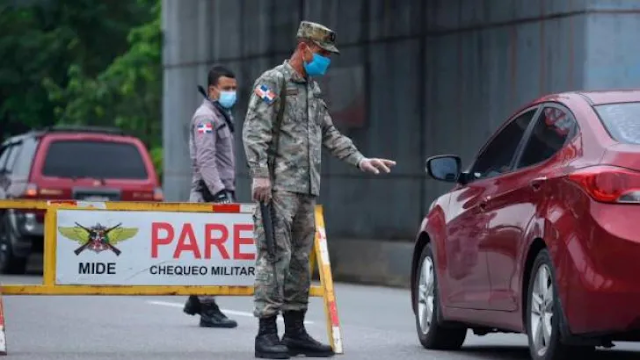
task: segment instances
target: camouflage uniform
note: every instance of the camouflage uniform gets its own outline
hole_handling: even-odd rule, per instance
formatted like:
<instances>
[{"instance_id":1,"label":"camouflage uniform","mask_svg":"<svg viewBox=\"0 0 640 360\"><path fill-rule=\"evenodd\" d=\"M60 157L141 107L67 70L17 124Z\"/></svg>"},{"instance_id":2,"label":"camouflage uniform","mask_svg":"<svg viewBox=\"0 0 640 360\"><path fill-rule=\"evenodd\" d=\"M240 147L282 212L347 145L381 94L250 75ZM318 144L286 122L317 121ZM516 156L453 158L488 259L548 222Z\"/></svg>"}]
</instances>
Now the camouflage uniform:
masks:
<instances>
[{"instance_id":1,"label":"camouflage uniform","mask_svg":"<svg viewBox=\"0 0 640 360\"><path fill-rule=\"evenodd\" d=\"M243 130L243 141L251 176L255 178L271 178L273 203L276 211L275 227L276 231L276 275L267 259L264 231L259 208L254 215L255 235L258 256L255 285L255 316L261 318L272 316L282 311L306 311L310 286L309 255L313 245L315 232L315 206L320 187L321 151L323 145L336 157L356 167L364 157L356 148L350 139L344 136L334 127L318 84L301 76L286 62L265 72L254 83L254 92L250 99ZM310 39L329 51L338 52L334 44L335 36L333 32L318 24L302 22L297 37ZM286 104L280 125L278 146L273 158L268 157L268 149L272 147L273 129L281 102L283 81L285 86Z\"/></svg>"}]
</instances>

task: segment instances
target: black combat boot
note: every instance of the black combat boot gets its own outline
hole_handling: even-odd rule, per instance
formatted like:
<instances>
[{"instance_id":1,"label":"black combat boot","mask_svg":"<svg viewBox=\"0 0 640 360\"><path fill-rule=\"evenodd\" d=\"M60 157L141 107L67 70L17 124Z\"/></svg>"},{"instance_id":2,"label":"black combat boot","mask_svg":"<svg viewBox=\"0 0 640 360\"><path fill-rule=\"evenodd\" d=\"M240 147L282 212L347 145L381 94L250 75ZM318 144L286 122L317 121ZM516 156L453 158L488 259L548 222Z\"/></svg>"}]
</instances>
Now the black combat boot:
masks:
<instances>
[{"instance_id":1,"label":"black combat boot","mask_svg":"<svg viewBox=\"0 0 640 360\"><path fill-rule=\"evenodd\" d=\"M259 318L259 328L258 333L255 339L255 358L276 359L290 359L287 347L281 344L278 334L276 320L278 316L274 316L266 318Z\"/></svg>"},{"instance_id":2,"label":"black combat boot","mask_svg":"<svg viewBox=\"0 0 640 360\"><path fill-rule=\"evenodd\" d=\"M320 343L312 338L306 331L304 324L305 311L288 311L283 314L285 325L285 333L282 339L282 343L288 347L290 356L294 356L302 354L308 357L330 357L334 355L334 353L331 347Z\"/></svg>"},{"instance_id":3,"label":"black combat boot","mask_svg":"<svg viewBox=\"0 0 640 360\"><path fill-rule=\"evenodd\" d=\"M201 310L200 327L225 328L233 328L237 327L237 322L233 320L227 318L221 311L216 303L201 303Z\"/></svg>"},{"instance_id":4,"label":"black combat boot","mask_svg":"<svg viewBox=\"0 0 640 360\"><path fill-rule=\"evenodd\" d=\"M183 311L185 313L192 316L201 313L201 305L199 300L197 296L191 295L193 296L189 296L184 306Z\"/></svg>"}]
</instances>

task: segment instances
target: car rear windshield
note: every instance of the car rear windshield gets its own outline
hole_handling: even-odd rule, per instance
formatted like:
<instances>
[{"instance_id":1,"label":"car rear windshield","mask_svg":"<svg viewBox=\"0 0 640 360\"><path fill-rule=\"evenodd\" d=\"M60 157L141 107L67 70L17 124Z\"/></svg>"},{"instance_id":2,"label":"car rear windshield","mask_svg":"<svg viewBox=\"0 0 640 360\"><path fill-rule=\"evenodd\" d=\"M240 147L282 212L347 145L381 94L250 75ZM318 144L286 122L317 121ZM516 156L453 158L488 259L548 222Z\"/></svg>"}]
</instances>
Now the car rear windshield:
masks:
<instances>
[{"instance_id":1,"label":"car rear windshield","mask_svg":"<svg viewBox=\"0 0 640 360\"><path fill-rule=\"evenodd\" d=\"M42 171L43 176L70 178L81 178L85 177L97 179L148 179L148 174L142 157L137 147L132 144L115 142L97 141L80 141L58 140L52 142L49 146Z\"/></svg>"},{"instance_id":2,"label":"car rear windshield","mask_svg":"<svg viewBox=\"0 0 640 360\"><path fill-rule=\"evenodd\" d=\"M628 144L640 144L640 102L634 102L632 103L627 103L609 104L594 106L606 129L614 140Z\"/></svg>"}]
</instances>

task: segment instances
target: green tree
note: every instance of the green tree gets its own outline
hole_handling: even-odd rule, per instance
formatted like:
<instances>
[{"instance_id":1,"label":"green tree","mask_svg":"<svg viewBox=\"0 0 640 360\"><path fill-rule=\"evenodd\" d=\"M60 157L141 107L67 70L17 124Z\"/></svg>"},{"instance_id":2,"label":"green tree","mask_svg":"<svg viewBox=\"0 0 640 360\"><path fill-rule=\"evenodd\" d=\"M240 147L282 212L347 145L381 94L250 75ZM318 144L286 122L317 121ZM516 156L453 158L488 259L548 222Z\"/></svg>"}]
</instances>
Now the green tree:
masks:
<instances>
[{"instance_id":1,"label":"green tree","mask_svg":"<svg viewBox=\"0 0 640 360\"><path fill-rule=\"evenodd\" d=\"M129 46L127 51L117 57L101 72L92 78L79 63L71 65L68 72L69 80L64 88L51 79L47 78L42 82L49 93L50 100L56 104L55 111L56 118L62 123L71 124L114 125L129 131L138 136L151 148L161 146L161 106L162 84L161 49L162 42L160 18L160 4L155 0L139 0L140 3L155 3L151 8L152 20L132 29L127 38Z\"/></svg>"},{"instance_id":2,"label":"green tree","mask_svg":"<svg viewBox=\"0 0 640 360\"><path fill-rule=\"evenodd\" d=\"M117 126L142 139L150 150L157 169L161 172L162 157L161 142L161 105L162 81L161 52L162 48L161 25L161 4L159 0L106 1L102 0L58 0L38 2L29 6L16 6L0 3L0 65L0 138L17 132L58 123L112 126Z\"/></svg>"},{"instance_id":3,"label":"green tree","mask_svg":"<svg viewBox=\"0 0 640 360\"><path fill-rule=\"evenodd\" d=\"M6 1L0 2L0 49L0 60L0 138L32 128L56 124L55 108L62 105L52 100L50 89L42 86L43 79L53 87L67 88L73 80L72 75L80 68L86 77L93 78L102 72L120 54L124 53L129 45L127 37L132 27L154 20L158 15L149 10L158 6L158 1L57 0L35 2L31 5L16 6Z\"/></svg>"}]
</instances>

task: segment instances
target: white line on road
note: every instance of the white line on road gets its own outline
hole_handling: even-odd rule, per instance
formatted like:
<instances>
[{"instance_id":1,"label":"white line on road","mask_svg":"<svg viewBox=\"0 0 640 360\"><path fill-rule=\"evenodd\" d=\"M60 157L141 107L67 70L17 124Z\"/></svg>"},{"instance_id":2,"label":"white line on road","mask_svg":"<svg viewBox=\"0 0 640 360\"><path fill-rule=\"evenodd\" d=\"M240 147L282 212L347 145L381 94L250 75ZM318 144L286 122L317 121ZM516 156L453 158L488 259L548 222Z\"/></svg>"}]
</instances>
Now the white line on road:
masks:
<instances>
[{"instance_id":1,"label":"white line on road","mask_svg":"<svg viewBox=\"0 0 640 360\"><path fill-rule=\"evenodd\" d=\"M161 301L148 301L149 304L162 306L182 308L184 305L180 303L169 302ZM253 314L248 312L230 310L228 309L221 309L221 311L233 315L247 317L253 317Z\"/></svg>"},{"instance_id":2,"label":"white line on road","mask_svg":"<svg viewBox=\"0 0 640 360\"><path fill-rule=\"evenodd\" d=\"M170 307L175 307L182 308L184 305L180 303L160 301L147 301L148 304L155 305ZM232 310L228 309L221 309L224 313L237 316L246 317L254 317L253 313L241 311ZM305 321L305 324L314 324L314 321ZM282 320L279 316L278 320L280 321Z\"/></svg>"}]
</instances>

